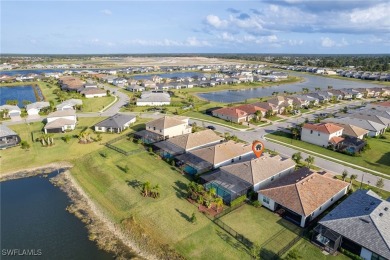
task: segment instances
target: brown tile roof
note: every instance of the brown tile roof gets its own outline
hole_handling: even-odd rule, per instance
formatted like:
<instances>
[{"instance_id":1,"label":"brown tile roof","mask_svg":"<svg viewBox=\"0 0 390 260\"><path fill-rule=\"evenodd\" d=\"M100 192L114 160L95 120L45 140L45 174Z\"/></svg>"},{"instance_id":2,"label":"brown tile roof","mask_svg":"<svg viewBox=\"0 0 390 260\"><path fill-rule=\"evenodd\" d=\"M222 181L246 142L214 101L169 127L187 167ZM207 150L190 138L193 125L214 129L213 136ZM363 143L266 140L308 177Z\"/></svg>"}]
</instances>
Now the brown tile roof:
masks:
<instances>
[{"instance_id":1,"label":"brown tile roof","mask_svg":"<svg viewBox=\"0 0 390 260\"><path fill-rule=\"evenodd\" d=\"M97 88L86 88L82 90L81 89L80 94L86 95L97 94L102 94L106 93L106 90Z\"/></svg>"},{"instance_id":2,"label":"brown tile roof","mask_svg":"<svg viewBox=\"0 0 390 260\"><path fill-rule=\"evenodd\" d=\"M167 142L169 142L173 144L186 150L190 150L197 147L220 141L224 139L216 134L213 130L209 129L197 132L178 136L173 137L167 140Z\"/></svg>"},{"instance_id":3,"label":"brown tile roof","mask_svg":"<svg viewBox=\"0 0 390 260\"><path fill-rule=\"evenodd\" d=\"M349 124L336 123L332 123L339 126L343 128L343 134L354 137L358 137L367 134L369 131L360 127Z\"/></svg>"},{"instance_id":4,"label":"brown tile roof","mask_svg":"<svg viewBox=\"0 0 390 260\"><path fill-rule=\"evenodd\" d=\"M295 166L295 163L289 158L283 158L279 155L271 156L267 153L262 156L253 160L235 164L221 167L221 170L229 173L236 176L245 181L254 185L263 181L283 171Z\"/></svg>"},{"instance_id":5,"label":"brown tile roof","mask_svg":"<svg viewBox=\"0 0 390 260\"><path fill-rule=\"evenodd\" d=\"M337 144L343 141L344 139L344 138L336 136L334 138L333 136L330 140L331 143L336 144Z\"/></svg>"},{"instance_id":6,"label":"brown tile roof","mask_svg":"<svg viewBox=\"0 0 390 260\"><path fill-rule=\"evenodd\" d=\"M181 125L186 123L182 120L185 119L189 119L184 117L165 116L152 121L151 121L147 123L146 124L147 127L155 127L159 129L165 129L176 126Z\"/></svg>"},{"instance_id":7,"label":"brown tile roof","mask_svg":"<svg viewBox=\"0 0 390 260\"><path fill-rule=\"evenodd\" d=\"M303 128L312 130L325 133L327 134L331 134L336 132L342 130L343 128L339 126L332 123L321 123L315 124L308 123L304 124Z\"/></svg>"},{"instance_id":8,"label":"brown tile roof","mask_svg":"<svg viewBox=\"0 0 390 260\"><path fill-rule=\"evenodd\" d=\"M239 118L244 117L248 115L245 111L238 109L235 107L229 107L225 108L221 108L213 111L213 113L223 114L224 115Z\"/></svg>"},{"instance_id":9,"label":"brown tile roof","mask_svg":"<svg viewBox=\"0 0 390 260\"><path fill-rule=\"evenodd\" d=\"M245 105L237 106L236 107L236 108L245 112L249 114L255 114L257 110L258 111L266 112L268 111L264 108L256 106L252 104L243 104Z\"/></svg>"},{"instance_id":10,"label":"brown tile roof","mask_svg":"<svg viewBox=\"0 0 390 260\"><path fill-rule=\"evenodd\" d=\"M324 173L316 173L307 168L302 168L275 181L258 192L287 208L301 215L308 216L313 212L343 189L347 187L350 184L339 180L328 177L328 174Z\"/></svg>"},{"instance_id":11,"label":"brown tile roof","mask_svg":"<svg viewBox=\"0 0 390 260\"><path fill-rule=\"evenodd\" d=\"M83 87L83 86L85 82L81 80L78 78L70 76L62 76L64 77L60 77L59 79L62 84L66 84L68 89L77 89Z\"/></svg>"},{"instance_id":12,"label":"brown tile roof","mask_svg":"<svg viewBox=\"0 0 390 260\"><path fill-rule=\"evenodd\" d=\"M252 152L252 145L245 145L241 143L237 143L232 141L229 141L224 143L209 147L197 149L190 152L192 154L214 165L218 164L239 156L247 154Z\"/></svg>"}]
</instances>

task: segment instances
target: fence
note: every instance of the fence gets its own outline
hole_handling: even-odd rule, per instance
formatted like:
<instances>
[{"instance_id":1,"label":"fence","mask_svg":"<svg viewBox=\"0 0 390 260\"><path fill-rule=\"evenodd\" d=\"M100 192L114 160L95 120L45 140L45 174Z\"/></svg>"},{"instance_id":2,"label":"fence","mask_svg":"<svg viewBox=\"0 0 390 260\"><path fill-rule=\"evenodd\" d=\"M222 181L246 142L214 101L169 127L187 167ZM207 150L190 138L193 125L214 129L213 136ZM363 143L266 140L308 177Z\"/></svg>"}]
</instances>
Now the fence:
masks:
<instances>
[{"instance_id":1,"label":"fence","mask_svg":"<svg viewBox=\"0 0 390 260\"><path fill-rule=\"evenodd\" d=\"M232 236L238 241L240 242L248 248L250 248L253 246L253 242L251 241L243 235L239 233L229 226L225 224L222 220L218 219L214 219L214 221L213 222L225 231Z\"/></svg>"},{"instance_id":2,"label":"fence","mask_svg":"<svg viewBox=\"0 0 390 260\"><path fill-rule=\"evenodd\" d=\"M118 141L125 138L130 137L127 135L124 135L117 137L107 142L106 145L109 144L109 145Z\"/></svg>"},{"instance_id":3,"label":"fence","mask_svg":"<svg viewBox=\"0 0 390 260\"><path fill-rule=\"evenodd\" d=\"M132 135L123 135L106 142L105 145L106 147L116 151L127 156L143 153L147 152L146 151L145 147L142 149L134 150L130 151L126 151L112 144L118 141L131 136Z\"/></svg>"}]
</instances>

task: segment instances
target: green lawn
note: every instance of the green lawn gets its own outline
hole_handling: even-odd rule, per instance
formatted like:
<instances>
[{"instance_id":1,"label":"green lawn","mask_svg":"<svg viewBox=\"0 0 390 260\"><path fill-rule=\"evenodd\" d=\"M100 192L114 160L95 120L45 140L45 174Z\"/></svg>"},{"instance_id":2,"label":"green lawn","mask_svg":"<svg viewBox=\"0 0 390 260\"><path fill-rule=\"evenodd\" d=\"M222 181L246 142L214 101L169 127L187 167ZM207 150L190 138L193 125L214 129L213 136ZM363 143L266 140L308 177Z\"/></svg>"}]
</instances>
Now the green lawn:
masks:
<instances>
[{"instance_id":1,"label":"green lawn","mask_svg":"<svg viewBox=\"0 0 390 260\"><path fill-rule=\"evenodd\" d=\"M366 184L362 183L362 185L359 180L353 180L352 184L353 188L353 190L356 190L361 188L367 190L371 190L378 194L380 196L385 200L389 198L390 196L390 191L383 190L371 185ZM339 179L342 179L341 175L339 175L335 176ZM345 181L350 182L350 178L346 178ZM376 183L372 184L375 185L375 184Z\"/></svg>"},{"instance_id":2,"label":"green lawn","mask_svg":"<svg viewBox=\"0 0 390 260\"><path fill-rule=\"evenodd\" d=\"M191 117L197 119L211 121L216 123L221 124L228 127L232 127L236 128L245 129L249 128L246 124L240 125L235 123L231 123L219 118L211 116L198 112L193 111L189 111L189 112L184 113L181 115ZM210 124L207 122L205 122L205 125Z\"/></svg>"},{"instance_id":3,"label":"green lawn","mask_svg":"<svg viewBox=\"0 0 390 260\"><path fill-rule=\"evenodd\" d=\"M128 140L125 138L126 139L122 139L116 142L112 143L112 145L121 149L127 152L138 150L143 148L143 146L141 145L134 145L134 143L133 142Z\"/></svg>"},{"instance_id":4,"label":"green lawn","mask_svg":"<svg viewBox=\"0 0 390 260\"><path fill-rule=\"evenodd\" d=\"M284 119L275 115L272 116L265 119L267 119L272 121L283 120L284 120Z\"/></svg>"},{"instance_id":5,"label":"green lawn","mask_svg":"<svg viewBox=\"0 0 390 260\"><path fill-rule=\"evenodd\" d=\"M271 140L273 139L276 140L321 154L327 156L350 163L364 167L390 175L390 133L386 133L385 135L387 139L368 138L368 142L371 148L371 149L362 153L361 156L351 156L333 151L328 149L298 140L292 140L291 135L281 132L274 132L276 133L268 134L266 137Z\"/></svg>"},{"instance_id":6,"label":"green lawn","mask_svg":"<svg viewBox=\"0 0 390 260\"><path fill-rule=\"evenodd\" d=\"M297 242L297 244L292 247L291 250L296 250L301 257L300 259L307 260L333 260L331 259L338 260L346 260L350 259L350 258L346 256L339 252L338 252L336 256L328 255L323 254L320 248L317 247L305 239L301 239L301 240ZM288 252L283 256L283 257L287 257Z\"/></svg>"},{"instance_id":7,"label":"green lawn","mask_svg":"<svg viewBox=\"0 0 390 260\"><path fill-rule=\"evenodd\" d=\"M114 101L115 97L111 96L107 96L107 97L85 98L82 98L83 102L82 112L97 112L105 108Z\"/></svg>"},{"instance_id":8,"label":"green lawn","mask_svg":"<svg viewBox=\"0 0 390 260\"><path fill-rule=\"evenodd\" d=\"M32 136L31 132L40 131L43 129L44 124L39 122L35 123L13 125L9 127L19 134L22 140L26 140L32 147L27 151L21 149L20 146L14 147L1 151L0 166L1 164L1 173L9 171L22 169L29 167L41 166L50 163L58 161L72 161L102 147L104 143L119 136L118 134L102 133L102 141L88 144L79 144L76 136L85 128L90 127L98 122L102 121L105 118L98 117L94 118L79 118L76 130L63 134L54 134L55 144L49 147L42 147L41 143L37 142L32 142ZM148 121L148 119L142 119L137 121L136 125L132 126L132 130L127 130L122 134L127 134L133 131L137 131L140 127L144 127L144 122ZM67 144L60 138L66 135L71 135L72 139ZM40 137L41 133L34 133L34 138ZM92 134L92 138L96 138L96 134Z\"/></svg>"},{"instance_id":9,"label":"green lawn","mask_svg":"<svg viewBox=\"0 0 390 260\"><path fill-rule=\"evenodd\" d=\"M75 166L71 172L83 188L108 215L114 222L121 223L124 219L132 218L141 226L144 231L153 241L154 246L167 244L171 246L187 258L192 259L249 259L247 251L232 238L213 224L208 218L197 212L197 208L188 202L184 196L189 180L174 169L168 164L155 156L148 153L137 154L126 157L110 149L104 148L100 150L106 152L107 158L101 157L97 151L75 161ZM146 198L141 196L139 187L135 187L137 182L151 181L152 185L159 184L162 196L158 199ZM188 221L194 211L197 218L197 223L193 224ZM130 169L128 174L121 170L127 165ZM135 148L138 144L133 144Z\"/></svg>"},{"instance_id":10,"label":"green lawn","mask_svg":"<svg viewBox=\"0 0 390 260\"><path fill-rule=\"evenodd\" d=\"M272 252L276 253L297 236L301 229L297 226L281 218L272 212L262 207L260 208L256 208L250 205L245 204L236 210L222 217L221 220L237 232L245 236L246 238Z\"/></svg>"}]
</instances>

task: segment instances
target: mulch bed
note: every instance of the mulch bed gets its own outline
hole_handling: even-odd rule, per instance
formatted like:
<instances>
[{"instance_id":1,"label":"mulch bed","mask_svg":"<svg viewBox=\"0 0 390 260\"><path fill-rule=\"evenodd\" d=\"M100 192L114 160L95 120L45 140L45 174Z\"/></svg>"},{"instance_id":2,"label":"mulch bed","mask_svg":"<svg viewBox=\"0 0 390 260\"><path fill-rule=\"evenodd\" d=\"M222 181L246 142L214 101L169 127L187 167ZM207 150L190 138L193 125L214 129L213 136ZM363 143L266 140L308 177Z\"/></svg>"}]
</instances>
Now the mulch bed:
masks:
<instances>
[{"instance_id":1,"label":"mulch bed","mask_svg":"<svg viewBox=\"0 0 390 260\"><path fill-rule=\"evenodd\" d=\"M215 217L215 216L223 211L223 208L218 210L218 212L215 203L212 203L210 208L208 208L203 205L198 204L198 203L190 198L187 198L188 201L192 204L197 206L198 207L198 211L202 213L206 214L210 216Z\"/></svg>"}]
</instances>

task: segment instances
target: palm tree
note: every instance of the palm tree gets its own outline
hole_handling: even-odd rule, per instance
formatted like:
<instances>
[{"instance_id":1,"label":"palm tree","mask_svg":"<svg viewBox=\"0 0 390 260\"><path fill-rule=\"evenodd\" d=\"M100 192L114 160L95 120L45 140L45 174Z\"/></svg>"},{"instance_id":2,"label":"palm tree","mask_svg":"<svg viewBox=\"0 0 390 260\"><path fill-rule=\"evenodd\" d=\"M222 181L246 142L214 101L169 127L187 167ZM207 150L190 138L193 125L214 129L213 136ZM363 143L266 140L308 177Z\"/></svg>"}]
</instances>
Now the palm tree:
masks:
<instances>
[{"instance_id":1,"label":"palm tree","mask_svg":"<svg viewBox=\"0 0 390 260\"><path fill-rule=\"evenodd\" d=\"M255 113L256 119L256 121L260 121L262 117L262 112L259 110L258 109Z\"/></svg>"},{"instance_id":2,"label":"palm tree","mask_svg":"<svg viewBox=\"0 0 390 260\"><path fill-rule=\"evenodd\" d=\"M159 184L156 184L156 185L152 187L150 191L151 197L155 198L159 198L160 196L160 188Z\"/></svg>"},{"instance_id":3,"label":"palm tree","mask_svg":"<svg viewBox=\"0 0 390 260\"><path fill-rule=\"evenodd\" d=\"M142 186L142 195L146 197L150 195L149 194L151 190L151 185L149 181L147 181L143 183Z\"/></svg>"},{"instance_id":4,"label":"palm tree","mask_svg":"<svg viewBox=\"0 0 390 260\"><path fill-rule=\"evenodd\" d=\"M352 184L353 180L355 180L358 176L355 174L351 174L350 177L350 184Z\"/></svg>"},{"instance_id":5,"label":"palm tree","mask_svg":"<svg viewBox=\"0 0 390 260\"><path fill-rule=\"evenodd\" d=\"M222 198L219 197L215 199L215 203L217 210L218 213L219 209L223 207L223 202Z\"/></svg>"},{"instance_id":6,"label":"palm tree","mask_svg":"<svg viewBox=\"0 0 390 260\"><path fill-rule=\"evenodd\" d=\"M345 180L348 175L348 172L349 171L345 170L343 171L341 177L342 175L342 180L345 181Z\"/></svg>"},{"instance_id":7,"label":"palm tree","mask_svg":"<svg viewBox=\"0 0 390 260\"><path fill-rule=\"evenodd\" d=\"M307 161L307 165L309 169L314 162L314 159L316 159L312 156L308 156L305 160L306 163Z\"/></svg>"},{"instance_id":8,"label":"palm tree","mask_svg":"<svg viewBox=\"0 0 390 260\"><path fill-rule=\"evenodd\" d=\"M295 139L297 139L297 135L298 136L300 132L298 128L294 127L294 129L293 127L291 131L294 138Z\"/></svg>"},{"instance_id":9,"label":"palm tree","mask_svg":"<svg viewBox=\"0 0 390 260\"><path fill-rule=\"evenodd\" d=\"M322 89L319 87L315 87L315 91L320 91Z\"/></svg>"},{"instance_id":10,"label":"palm tree","mask_svg":"<svg viewBox=\"0 0 390 260\"><path fill-rule=\"evenodd\" d=\"M302 159L302 156L300 152L296 152L298 153L294 153L292 156L292 160L296 162L298 164L299 164L301 159Z\"/></svg>"},{"instance_id":11,"label":"palm tree","mask_svg":"<svg viewBox=\"0 0 390 260\"><path fill-rule=\"evenodd\" d=\"M216 193L216 189L213 187L211 188L210 188L208 192L211 197L215 197Z\"/></svg>"}]
</instances>

